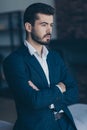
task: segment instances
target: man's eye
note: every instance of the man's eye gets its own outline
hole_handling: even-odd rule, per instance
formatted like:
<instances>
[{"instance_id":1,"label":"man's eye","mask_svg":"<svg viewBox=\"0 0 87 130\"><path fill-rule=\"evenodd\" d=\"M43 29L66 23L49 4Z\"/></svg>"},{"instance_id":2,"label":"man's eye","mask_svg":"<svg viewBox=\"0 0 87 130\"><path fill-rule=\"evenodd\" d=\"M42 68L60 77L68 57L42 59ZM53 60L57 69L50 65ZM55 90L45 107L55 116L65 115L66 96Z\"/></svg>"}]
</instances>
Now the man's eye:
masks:
<instances>
[{"instance_id":1,"label":"man's eye","mask_svg":"<svg viewBox=\"0 0 87 130\"><path fill-rule=\"evenodd\" d=\"M42 26L46 26L46 24L42 24Z\"/></svg>"},{"instance_id":2,"label":"man's eye","mask_svg":"<svg viewBox=\"0 0 87 130\"><path fill-rule=\"evenodd\" d=\"M52 27L53 27L53 24L49 25Z\"/></svg>"}]
</instances>

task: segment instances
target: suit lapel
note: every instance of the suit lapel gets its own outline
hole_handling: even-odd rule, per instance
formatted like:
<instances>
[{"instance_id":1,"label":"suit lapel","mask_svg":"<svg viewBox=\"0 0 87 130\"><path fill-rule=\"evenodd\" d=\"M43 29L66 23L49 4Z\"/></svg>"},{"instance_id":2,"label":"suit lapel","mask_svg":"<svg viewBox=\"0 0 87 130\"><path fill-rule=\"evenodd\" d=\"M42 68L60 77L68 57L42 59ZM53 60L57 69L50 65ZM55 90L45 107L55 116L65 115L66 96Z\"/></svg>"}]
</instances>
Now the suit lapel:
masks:
<instances>
[{"instance_id":1,"label":"suit lapel","mask_svg":"<svg viewBox=\"0 0 87 130\"><path fill-rule=\"evenodd\" d=\"M48 85L47 79L43 70L40 64L37 59L36 59L34 55L30 55L29 51L28 51L27 47L24 47L23 51L22 55L23 54L25 58L24 59L26 63L28 66L32 66L37 73L40 77L41 78L43 83L44 83L45 86L49 86Z\"/></svg>"}]
</instances>

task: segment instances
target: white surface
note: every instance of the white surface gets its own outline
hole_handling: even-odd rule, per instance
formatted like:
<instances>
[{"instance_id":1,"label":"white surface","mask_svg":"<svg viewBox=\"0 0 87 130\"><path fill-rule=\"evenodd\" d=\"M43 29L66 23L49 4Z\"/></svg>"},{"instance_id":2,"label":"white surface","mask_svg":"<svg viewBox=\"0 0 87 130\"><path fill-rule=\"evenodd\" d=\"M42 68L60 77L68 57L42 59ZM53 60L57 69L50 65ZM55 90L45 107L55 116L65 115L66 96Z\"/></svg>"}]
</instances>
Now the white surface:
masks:
<instances>
[{"instance_id":1,"label":"white surface","mask_svg":"<svg viewBox=\"0 0 87 130\"><path fill-rule=\"evenodd\" d=\"M13 128L13 124L5 121L0 120L0 130L12 130Z\"/></svg>"},{"instance_id":2,"label":"white surface","mask_svg":"<svg viewBox=\"0 0 87 130\"><path fill-rule=\"evenodd\" d=\"M74 121L78 130L87 130L87 104L77 104L69 106L69 110L71 111Z\"/></svg>"}]
</instances>

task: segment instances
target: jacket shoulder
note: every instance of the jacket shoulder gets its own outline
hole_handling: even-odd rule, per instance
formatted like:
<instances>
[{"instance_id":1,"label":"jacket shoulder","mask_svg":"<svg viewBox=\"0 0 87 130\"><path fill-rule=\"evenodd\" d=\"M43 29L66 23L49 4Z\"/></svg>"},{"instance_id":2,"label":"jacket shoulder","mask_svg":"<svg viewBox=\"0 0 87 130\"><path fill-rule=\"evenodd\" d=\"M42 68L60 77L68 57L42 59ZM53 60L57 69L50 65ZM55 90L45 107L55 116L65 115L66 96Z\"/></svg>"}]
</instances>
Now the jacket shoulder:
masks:
<instances>
[{"instance_id":1,"label":"jacket shoulder","mask_svg":"<svg viewBox=\"0 0 87 130\"><path fill-rule=\"evenodd\" d=\"M4 60L5 61L13 59L17 58L15 59L22 58L23 57L25 50L26 47L23 47L23 46L19 48L8 55Z\"/></svg>"}]
</instances>

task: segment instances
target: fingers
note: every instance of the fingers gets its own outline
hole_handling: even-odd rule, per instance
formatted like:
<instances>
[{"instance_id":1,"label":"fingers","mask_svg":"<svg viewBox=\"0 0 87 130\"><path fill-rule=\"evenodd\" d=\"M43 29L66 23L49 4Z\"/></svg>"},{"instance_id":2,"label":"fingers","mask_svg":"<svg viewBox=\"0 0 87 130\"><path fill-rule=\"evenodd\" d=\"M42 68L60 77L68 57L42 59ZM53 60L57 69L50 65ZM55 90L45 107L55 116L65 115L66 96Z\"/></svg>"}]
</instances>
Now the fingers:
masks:
<instances>
[{"instance_id":1,"label":"fingers","mask_svg":"<svg viewBox=\"0 0 87 130\"><path fill-rule=\"evenodd\" d=\"M66 91L66 87L64 83L60 82L58 84L62 90L62 92L65 92Z\"/></svg>"},{"instance_id":2,"label":"fingers","mask_svg":"<svg viewBox=\"0 0 87 130\"><path fill-rule=\"evenodd\" d=\"M33 81L28 81L28 83L31 87L37 91L38 91L40 90L36 87L38 86L36 86L31 82Z\"/></svg>"}]
</instances>

